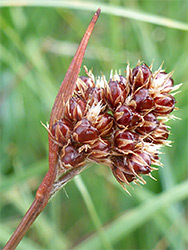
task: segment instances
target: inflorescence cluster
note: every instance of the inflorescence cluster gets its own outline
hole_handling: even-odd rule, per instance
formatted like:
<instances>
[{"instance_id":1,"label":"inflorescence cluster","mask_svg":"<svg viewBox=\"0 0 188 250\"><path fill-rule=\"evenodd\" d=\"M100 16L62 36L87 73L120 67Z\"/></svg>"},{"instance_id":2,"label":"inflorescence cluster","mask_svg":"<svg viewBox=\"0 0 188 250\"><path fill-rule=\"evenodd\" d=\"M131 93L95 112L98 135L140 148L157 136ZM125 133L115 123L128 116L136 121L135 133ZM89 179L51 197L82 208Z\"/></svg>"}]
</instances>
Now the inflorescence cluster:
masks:
<instances>
[{"instance_id":1,"label":"inflorescence cluster","mask_svg":"<svg viewBox=\"0 0 188 250\"><path fill-rule=\"evenodd\" d=\"M126 77L120 74L111 72L110 80L107 82L105 76L99 77L96 81L91 71L88 72L86 66L85 69L87 76L82 76L77 79L76 87L73 95L66 104L62 119L58 120L53 126L51 132L52 140L59 145L59 163L58 172L63 173L72 168L75 168L92 161L109 166L118 182L126 189L123 184L132 182L139 183L146 183L141 175L148 175L152 177L151 172L156 169L150 165L161 165L158 155L160 147L165 144L170 144L167 140L169 133L168 128L164 123L173 116L169 114L175 109L175 99L170 92L177 89L179 85L173 87L172 73L167 74L160 68L156 71L152 73L152 66L148 67L148 65L139 63L132 71L128 64L126 72Z\"/></svg>"}]
</instances>

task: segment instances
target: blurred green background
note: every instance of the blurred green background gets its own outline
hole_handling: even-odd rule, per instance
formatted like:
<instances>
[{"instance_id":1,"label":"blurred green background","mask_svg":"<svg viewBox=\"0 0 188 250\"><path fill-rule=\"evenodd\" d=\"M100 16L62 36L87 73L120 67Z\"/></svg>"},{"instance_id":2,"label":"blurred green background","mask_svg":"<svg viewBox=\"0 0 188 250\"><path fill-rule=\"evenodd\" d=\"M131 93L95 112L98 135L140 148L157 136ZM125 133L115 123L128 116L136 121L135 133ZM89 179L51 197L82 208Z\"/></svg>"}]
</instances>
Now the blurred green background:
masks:
<instances>
[{"instance_id":1,"label":"blurred green background","mask_svg":"<svg viewBox=\"0 0 188 250\"><path fill-rule=\"evenodd\" d=\"M0 210L1 214L0 233L0 247L4 245L34 199L35 193L41 181L48 169L48 139L47 133L40 123L48 121L55 97L77 47L94 12L99 6L103 9L90 40L83 63L89 68L93 68L93 73L98 76L102 71L108 78L111 68L125 70L128 60L133 68L139 58L149 65L154 58L154 71L164 60L164 67L167 72L175 70L174 77L175 84L183 82L180 93L176 97L179 110L172 113L183 120L169 120L168 125L172 127L170 139L174 142L171 148L164 148L160 159L165 166L152 174L159 180L157 182L146 177L147 185L130 190L132 197L125 193L107 168L97 165L93 165L74 180L56 195L36 221L17 249L47 249L51 250L78 249L186 249L188 245L187 199L188 195L188 184L186 180L188 175L188 123L188 41L187 37L188 25L188 2L179 0L160 1L156 0L136 1L111 0L101 1L24 1L27 6L12 7L12 4L19 1L0 1L1 13L0 19L1 41L0 48L1 72L0 96L1 155ZM84 74L83 66L80 73Z\"/></svg>"}]
</instances>

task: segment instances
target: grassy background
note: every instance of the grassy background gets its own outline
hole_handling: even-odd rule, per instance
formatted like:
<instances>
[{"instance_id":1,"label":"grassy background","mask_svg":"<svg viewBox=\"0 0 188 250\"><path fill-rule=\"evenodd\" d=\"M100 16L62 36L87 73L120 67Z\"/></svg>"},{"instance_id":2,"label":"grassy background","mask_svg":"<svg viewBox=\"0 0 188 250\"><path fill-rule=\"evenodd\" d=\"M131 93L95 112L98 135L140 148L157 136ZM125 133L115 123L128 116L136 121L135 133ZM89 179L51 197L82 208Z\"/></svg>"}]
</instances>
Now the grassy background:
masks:
<instances>
[{"instance_id":1,"label":"grassy background","mask_svg":"<svg viewBox=\"0 0 188 250\"><path fill-rule=\"evenodd\" d=\"M0 22L1 38L0 50L1 68L0 100L1 110L1 155L0 210L1 214L0 233L0 246L4 245L32 202L36 191L48 168L48 146L47 133L40 123L48 121L55 96L62 81L73 56L95 9L102 6L102 13L90 40L83 64L93 69L94 74L98 75L102 72L109 77L110 68L125 70L127 60L134 68L139 58L149 64L154 58L154 70L165 60L164 66L168 72L175 70L174 77L175 84L184 82L180 93L176 96L180 110L173 113L183 120L172 120L167 124L172 127L170 139L174 142L172 148L164 148L161 158L165 167L153 174L159 180L156 182L147 178L147 184L143 187L136 187L131 191L132 197L128 196L117 183L108 169L98 165L92 166L77 178L68 184L65 189L58 193L39 217L19 246L19 250L28 249L111 249L184 249L188 246L187 207L188 188L187 175L188 160L187 156L188 140L188 111L187 95L188 91L188 49L187 42L188 18L187 14L188 6L187 1L176 0L162 1L119 1L108 0L104 1L79 1L77 5L72 1L24 1L29 3L29 7L13 7L11 1L0 2L1 10ZM82 67L81 74L85 73Z\"/></svg>"}]
</instances>

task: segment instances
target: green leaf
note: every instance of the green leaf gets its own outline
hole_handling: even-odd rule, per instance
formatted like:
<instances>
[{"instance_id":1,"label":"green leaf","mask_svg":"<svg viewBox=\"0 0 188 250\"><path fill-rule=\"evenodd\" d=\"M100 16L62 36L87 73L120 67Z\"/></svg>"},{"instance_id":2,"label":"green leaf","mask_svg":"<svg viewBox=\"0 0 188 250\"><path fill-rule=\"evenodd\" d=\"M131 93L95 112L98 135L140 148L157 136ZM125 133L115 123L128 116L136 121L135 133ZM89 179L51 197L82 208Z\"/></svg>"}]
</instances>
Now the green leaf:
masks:
<instances>
[{"instance_id":1,"label":"green leaf","mask_svg":"<svg viewBox=\"0 0 188 250\"><path fill-rule=\"evenodd\" d=\"M174 203L184 199L188 197L188 181L186 181L161 194L157 195L151 199L150 199L131 211L125 213L121 216L105 227L105 231L107 236L110 240L112 244L116 242L126 235L140 226L148 220L157 212L161 209L165 209ZM77 245L75 249L100 249L101 245L97 235L95 235L88 238L88 239Z\"/></svg>"}]
</instances>

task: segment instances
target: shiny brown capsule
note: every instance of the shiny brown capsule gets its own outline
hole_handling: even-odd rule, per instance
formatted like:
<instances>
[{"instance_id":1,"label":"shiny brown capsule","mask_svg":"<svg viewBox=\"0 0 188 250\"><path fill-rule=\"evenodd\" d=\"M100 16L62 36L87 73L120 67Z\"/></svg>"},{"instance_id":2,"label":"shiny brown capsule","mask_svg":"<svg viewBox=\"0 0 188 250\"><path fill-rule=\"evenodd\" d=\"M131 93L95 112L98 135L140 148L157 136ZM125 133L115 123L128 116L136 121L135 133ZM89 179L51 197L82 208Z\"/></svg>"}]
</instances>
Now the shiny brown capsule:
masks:
<instances>
[{"instance_id":1,"label":"shiny brown capsule","mask_svg":"<svg viewBox=\"0 0 188 250\"><path fill-rule=\"evenodd\" d=\"M114 109L115 108L120 104L123 104L125 100L129 93L130 89L129 85L127 83L126 78L122 77L124 76L119 76L119 80L115 80L115 81L111 79L107 85L106 84L105 93L106 99L110 106L110 107Z\"/></svg>"},{"instance_id":2,"label":"shiny brown capsule","mask_svg":"<svg viewBox=\"0 0 188 250\"><path fill-rule=\"evenodd\" d=\"M152 74L149 68L146 64L141 64L143 65L140 65L134 68L132 72L132 82L134 89L136 89L144 85L149 79L149 78L151 75Z\"/></svg>"},{"instance_id":3,"label":"shiny brown capsule","mask_svg":"<svg viewBox=\"0 0 188 250\"><path fill-rule=\"evenodd\" d=\"M161 115L165 115L170 113L174 110L175 106L174 103L175 105L175 98L171 95L165 94L167 95L163 95L159 97L157 97L154 99L155 103L155 107L156 105L154 112L155 114L160 116Z\"/></svg>"},{"instance_id":4,"label":"shiny brown capsule","mask_svg":"<svg viewBox=\"0 0 188 250\"><path fill-rule=\"evenodd\" d=\"M113 127L114 121L113 116L107 113L106 113L99 115L96 121L95 126L97 130L98 130L101 137L105 137L110 135L113 131Z\"/></svg>"},{"instance_id":5,"label":"shiny brown capsule","mask_svg":"<svg viewBox=\"0 0 188 250\"><path fill-rule=\"evenodd\" d=\"M128 174L122 171L120 171L122 170L116 167L115 167L112 169L113 173L113 174L117 180L117 181L121 183L121 182L127 184L131 182L137 178L133 175L129 174Z\"/></svg>"},{"instance_id":6,"label":"shiny brown capsule","mask_svg":"<svg viewBox=\"0 0 188 250\"><path fill-rule=\"evenodd\" d=\"M72 132L72 126L71 122L66 119L62 119L58 121L52 126L52 128L51 132L55 139L58 143L63 144L67 143L68 139L69 139Z\"/></svg>"},{"instance_id":7,"label":"shiny brown capsule","mask_svg":"<svg viewBox=\"0 0 188 250\"><path fill-rule=\"evenodd\" d=\"M110 152L110 148L111 146L109 141L104 139L105 140L100 139L96 141L91 145L91 147L89 153L88 158L97 162L99 162L103 159L107 159L108 155L109 157Z\"/></svg>"},{"instance_id":8,"label":"shiny brown capsule","mask_svg":"<svg viewBox=\"0 0 188 250\"><path fill-rule=\"evenodd\" d=\"M93 87L92 88L88 88L87 92L86 93L86 98L89 106L96 105L100 102L101 104L101 106L106 106L104 93L104 89L103 88Z\"/></svg>"},{"instance_id":9,"label":"shiny brown capsule","mask_svg":"<svg viewBox=\"0 0 188 250\"><path fill-rule=\"evenodd\" d=\"M132 118L128 126L128 127L131 131L136 129L138 127L143 125L144 121L144 119L142 115L137 112L133 110L131 110L132 114Z\"/></svg>"},{"instance_id":10,"label":"shiny brown capsule","mask_svg":"<svg viewBox=\"0 0 188 250\"><path fill-rule=\"evenodd\" d=\"M126 153L128 150L128 152L133 150L137 143L138 143L139 139L139 138L138 134L127 130L120 130L115 132L114 137L115 146L122 151Z\"/></svg>"},{"instance_id":11,"label":"shiny brown capsule","mask_svg":"<svg viewBox=\"0 0 188 250\"><path fill-rule=\"evenodd\" d=\"M142 111L151 110L155 104L152 97L149 95L149 91L145 88L143 88L139 90L134 94L134 99L136 103L136 110L138 111Z\"/></svg>"},{"instance_id":12,"label":"shiny brown capsule","mask_svg":"<svg viewBox=\"0 0 188 250\"><path fill-rule=\"evenodd\" d=\"M156 130L155 129L151 135L152 141L155 144L162 144L167 140L169 135L169 131L168 131L166 126L164 124L160 124Z\"/></svg>"},{"instance_id":13,"label":"shiny brown capsule","mask_svg":"<svg viewBox=\"0 0 188 250\"><path fill-rule=\"evenodd\" d=\"M85 101L84 101L81 99L77 97L71 97L67 103L65 107L65 114L64 114L66 118L70 120L76 122L74 121L78 121L82 119L82 118L85 114L87 110L86 109L86 105Z\"/></svg>"},{"instance_id":14,"label":"shiny brown capsule","mask_svg":"<svg viewBox=\"0 0 188 250\"><path fill-rule=\"evenodd\" d=\"M87 97L86 95L88 88L92 88L95 87L95 83L94 83L93 79L89 78L91 77L84 76L80 76L77 80L76 82L76 86L74 92L74 94L80 98L81 98L86 101L87 101Z\"/></svg>"},{"instance_id":15,"label":"shiny brown capsule","mask_svg":"<svg viewBox=\"0 0 188 250\"><path fill-rule=\"evenodd\" d=\"M124 160L124 157L120 156L114 156L111 158L113 169L112 167L112 172L114 176L120 184L129 184L129 182L133 181L135 178L131 171L128 168ZM130 176L133 175L133 179L130 180Z\"/></svg>"},{"instance_id":16,"label":"shiny brown capsule","mask_svg":"<svg viewBox=\"0 0 188 250\"><path fill-rule=\"evenodd\" d=\"M64 168L68 168L77 167L80 165L78 164L84 163L85 157L83 153L79 153L77 149L70 145L63 147L60 153L60 157L61 163Z\"/></svg>"},{"instance_id":17,"label":"shiny brown capsule","mask_svg":"<svg viewBox=\"0 0 188 250\"><path fill-rule=\"evenodd\" d=\"M151 158L149 154L145 152L139 152L139 151L134 154L129 155L127 159L128 168L129 168L138 174L149 174L151 171L151 167L150 169L151 163Z\"/></svg>"},{"instance_id":18,"label":"shiny brown capsule","mask_svg":"<svg viewBox=\"0 0 188 250\"><path fill-rule=\"evenodd\" d=\"M86 95L88 88L92 88L95 87L95 83L93 81L90 77L82 76L78 78L76 84L75 90L74 93L78 96L84 99L84 100L88 100L87 99Z\"/></svg>"},{"instance_id":19,"label":"shiny brown capsule","mask_svg":"<svg viewBox=\"0 0 188 250\"><path fill-rule=\"evenodd\" d=\"M131 121L133 116L131 109L128 106L124 105L120 105L115 111L114 115L114 119L115 119L117 125L121 128L125 127L130 124Z\"/></svg>"},{"instance_id":20,"label":"shiny brown capsule","mask_svg":"<svg viewBox=\"0 0 188 250\"><path fill-rule=\"evenodd\" d=\"M161 92L161 93L165 94L163 93L169 93L171 91L174 84L174 82L172 78L170 77L169 76L166 72L160 72L156 75L155 80L156 81L157 81L161 83L162 84L157 84L162 87Z\"/></svg>"},{"instance_id":21,"label":"shiny brown capsule","mask_svg":"<svg viewBox=\"0 0 188 250\"><path fill-rule=\"evenodd\" d=\"M89 143L95 141L98 137L99 134L97 129L93 126L92 125L88 120L84 118L75 125L73 132L73 140L79 143Z\"/></svg>"},{"instance_id":22,"label":"shiny brown capsule","mask_svg":"<svg viewBox=\"0 0 188 250\"><path fill-rule=\"evenodd\" d=\"M93 80L92 79L92 78L84 76L80 76L79 79L80 79L86 84L88 88L91 87L95 87L95 84Z\"/></svg>"},{"instance_id":23,"label":"shiny brown capsule","mask_svg":"<svg viewBox=\"0 0 188 250\"><path fill-rule=\"evenodd\" d=\"M127 174L131 175L133 174L132 170L129 169L127 165L127 156L114 156L111 158L112 162L113 166L114 166L118 168L123 172Z\"/></svg>"},{"instance_id":24,"label":"shiny brown capsule","mask_svg":"<svg viewBox=\"0 0 188 250\"><path fill-rule=\"evenodd\" d=\"M144 121L143 125L137 128L136 131L137 132L142 135L145 135L150 133L156 129L159 123L156 117L153 113L149 113L144 116Z\"/></svg>"}]
</instances>

